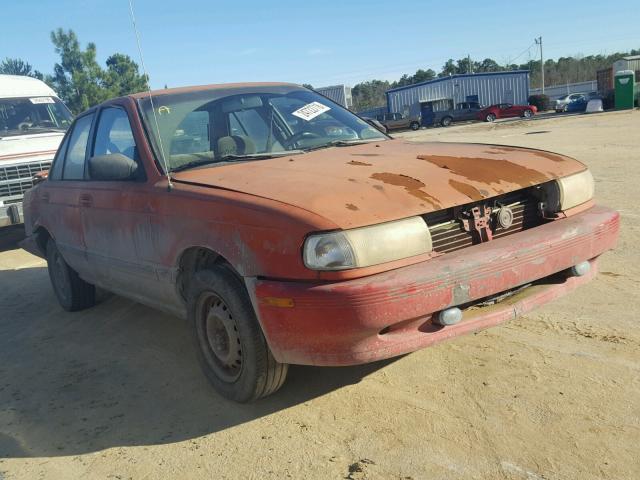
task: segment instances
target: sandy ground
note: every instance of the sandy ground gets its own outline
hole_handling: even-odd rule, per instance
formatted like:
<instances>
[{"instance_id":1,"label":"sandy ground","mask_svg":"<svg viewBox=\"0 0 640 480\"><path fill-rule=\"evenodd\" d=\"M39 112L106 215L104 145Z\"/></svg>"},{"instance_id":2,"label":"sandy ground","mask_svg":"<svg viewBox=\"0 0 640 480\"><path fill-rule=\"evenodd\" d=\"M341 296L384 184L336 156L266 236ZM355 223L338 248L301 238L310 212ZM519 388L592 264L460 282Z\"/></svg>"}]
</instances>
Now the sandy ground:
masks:
<instances>
[{"instance_id":1,"label":"sandy ground","mask_svg":"<svg viewBox=\"0 0 640 480\"><path fill-rule=\"evenodd\" d=\"M393 479L640 479L640 326L638 322L640 265L637 249L640 241L640 111L529 121L471 125L399 134L418 141L474 141L538 147L572 155L589 164L596 178L598 200L622 212L623 228L619 248L602 259L600 277L573 294L506 325L379 364L343 369L293 367L287 385L275 396L252 405L239 406L223 400L213 392L198 369L185 324L168 316L116 296L106 296L96 308L75 314L66 313L56 304L43 262L18 249L19 229L2 230L0 244L0 479L306 478Z\"/></svg>"}]
</instances>

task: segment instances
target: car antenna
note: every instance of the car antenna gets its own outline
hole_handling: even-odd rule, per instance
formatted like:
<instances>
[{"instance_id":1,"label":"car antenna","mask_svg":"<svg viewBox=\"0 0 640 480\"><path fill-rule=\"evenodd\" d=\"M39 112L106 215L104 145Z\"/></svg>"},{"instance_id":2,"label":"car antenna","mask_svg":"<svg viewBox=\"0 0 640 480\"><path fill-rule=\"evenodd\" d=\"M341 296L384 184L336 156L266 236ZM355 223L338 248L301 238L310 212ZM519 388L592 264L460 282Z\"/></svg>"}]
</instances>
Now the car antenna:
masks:
<instances>
[{"instance_id":1,"label":"car antenna","mask_svg":"<svg viewBox=\"0 0 640 480\"><path fill-rule=\"evenodd\" d=\"M155 108L149 80L150 78L147 72L144 61L140 39L140 36L138 31L134 13L133 0L129 0L130 16L137 43L140 60L143 72L147 79L147 91L152 111L157 136L159 144L160 154L162 158L162 163L165 169L168 184L167 186L169 191L172 191L173 185L169 168L166 158L163 145L162 138L160 132L159 125Z\"/></svg>"}]
</instances>

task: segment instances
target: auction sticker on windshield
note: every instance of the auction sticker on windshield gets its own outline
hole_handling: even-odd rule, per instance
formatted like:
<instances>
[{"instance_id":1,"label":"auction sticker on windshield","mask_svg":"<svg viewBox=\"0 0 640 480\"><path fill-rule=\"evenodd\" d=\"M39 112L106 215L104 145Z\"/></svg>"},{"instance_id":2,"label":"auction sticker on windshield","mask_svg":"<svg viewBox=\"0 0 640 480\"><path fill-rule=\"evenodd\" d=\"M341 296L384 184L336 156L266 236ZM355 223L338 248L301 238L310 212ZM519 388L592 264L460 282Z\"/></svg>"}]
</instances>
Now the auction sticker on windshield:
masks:
<instances>
[{"instance_id":1,"label":"auction sticker on windshield","mask_svg":"<svg viewBox=\"0 0 640 480\"><path fill-rule=\"evenodd\" d=\"M313 102L308 104L293 112L292 111L292 115L296 116L304 120L309 121L323 113L330 110L331 108L318 102Z\"/></svg>"},{"instance_id":2,"label":"auction sticker on windshield","mask_svg":"<svg viewBox=\"0 0 640 480\"><path fill-rule=\"evenodd\" d=\"M51 104L55 103L54 100L50 97L37 97L33 98L30 98L30 102L33 104Z\"/></svg>"}]
</instances>

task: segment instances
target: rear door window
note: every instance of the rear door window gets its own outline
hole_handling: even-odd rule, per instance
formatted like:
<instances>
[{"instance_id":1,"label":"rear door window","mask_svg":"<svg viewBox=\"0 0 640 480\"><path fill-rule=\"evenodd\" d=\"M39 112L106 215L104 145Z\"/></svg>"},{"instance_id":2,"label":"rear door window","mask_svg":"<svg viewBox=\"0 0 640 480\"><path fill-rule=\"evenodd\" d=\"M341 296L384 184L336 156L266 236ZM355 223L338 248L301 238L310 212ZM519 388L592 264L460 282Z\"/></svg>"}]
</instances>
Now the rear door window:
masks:
<instances>
[{"instance_id":1,"label":"rear door window","mask_svg":"<svg viewBox=\"0 0 640 480\"><path fill-rule=\"evenodd\" d=\"M76 121L71 134L68 147L66 154L63 172L63 180L80 180L84 179L84 173L85 161L87 150L88 140L94 115L93 113L83 116Z\"/></svg>"}]
</instances>

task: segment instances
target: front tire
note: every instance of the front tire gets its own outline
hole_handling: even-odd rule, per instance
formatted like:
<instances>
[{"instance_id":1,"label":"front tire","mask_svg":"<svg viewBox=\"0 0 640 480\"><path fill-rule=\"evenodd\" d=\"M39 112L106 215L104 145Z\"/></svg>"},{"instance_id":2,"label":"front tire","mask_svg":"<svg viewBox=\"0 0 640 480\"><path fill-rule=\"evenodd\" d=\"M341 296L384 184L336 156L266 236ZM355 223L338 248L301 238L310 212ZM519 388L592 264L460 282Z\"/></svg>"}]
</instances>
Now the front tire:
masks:
<instances>
[{"instance_id":1,"label":"front tire","mask_svg":"<svg viewBox=\"0 0 640 480\"><path fill-rule=\"evenodd\" d=\"M446 127L450 126L452 122L452 118L448 116L446 117L444 117L441 121L441 125L442 127Z\"/></svg>"},{"instance_id":2,"label":"front tire","mask_svg":"<svg viewBox=\"0 0 640 480\"><path fill-rule=\"evenodd\" d=\"M492 113L490 113L485 116L485 121L488 122L494 122L496 118L496 115Z\"/></svg>"},{"instance_id":3,"label":"front tire","mask_svg":"<svg viewBox=\"0 0 640 480\"><path fill-rule=\"evenodd\" d=\"M198 359L205 375L218 393L231 400L244 403L265 397L277 391L284 384L289 365L276 362L268 346L243 283L227 266L217 266L213 268L197 272L190 283L188 293L188 314L193 333Z\"/></svg>"},{"instance_id":4,"label":"front tire","mask_svg":"<svg viewBox=\"0 0 640 480\"><path fill-rule=\"evenodd\" d=\"M533 115L533 111L529 109L525 110L524 110L523 114L523 118L528 119L532 117Z\"/></svg>"},{"instance_id":5,"label":"front tire","mask_svg":"<svg viewBox=\"0 0 640 480\"><path fill-rule=\"evenodd\" d=\"M61 306L68 311L76 311L92 307L95 303L95 286L81 279L76 271L71 268L66 262L59 251L53 239L49 239L46 248L46 257L49 275L54 292Z\"/></svg>"},{"instance_id":6,"label":"front tire","mask_svg":"<svg viewBox=\"0 0 640 480\"><path fill-rule=\"evenodd\" d=\"M412 122L410 125L411 130L415 131L419 129L420 128L420 124L417 122Z\"/></svg>"}]
</instances>

